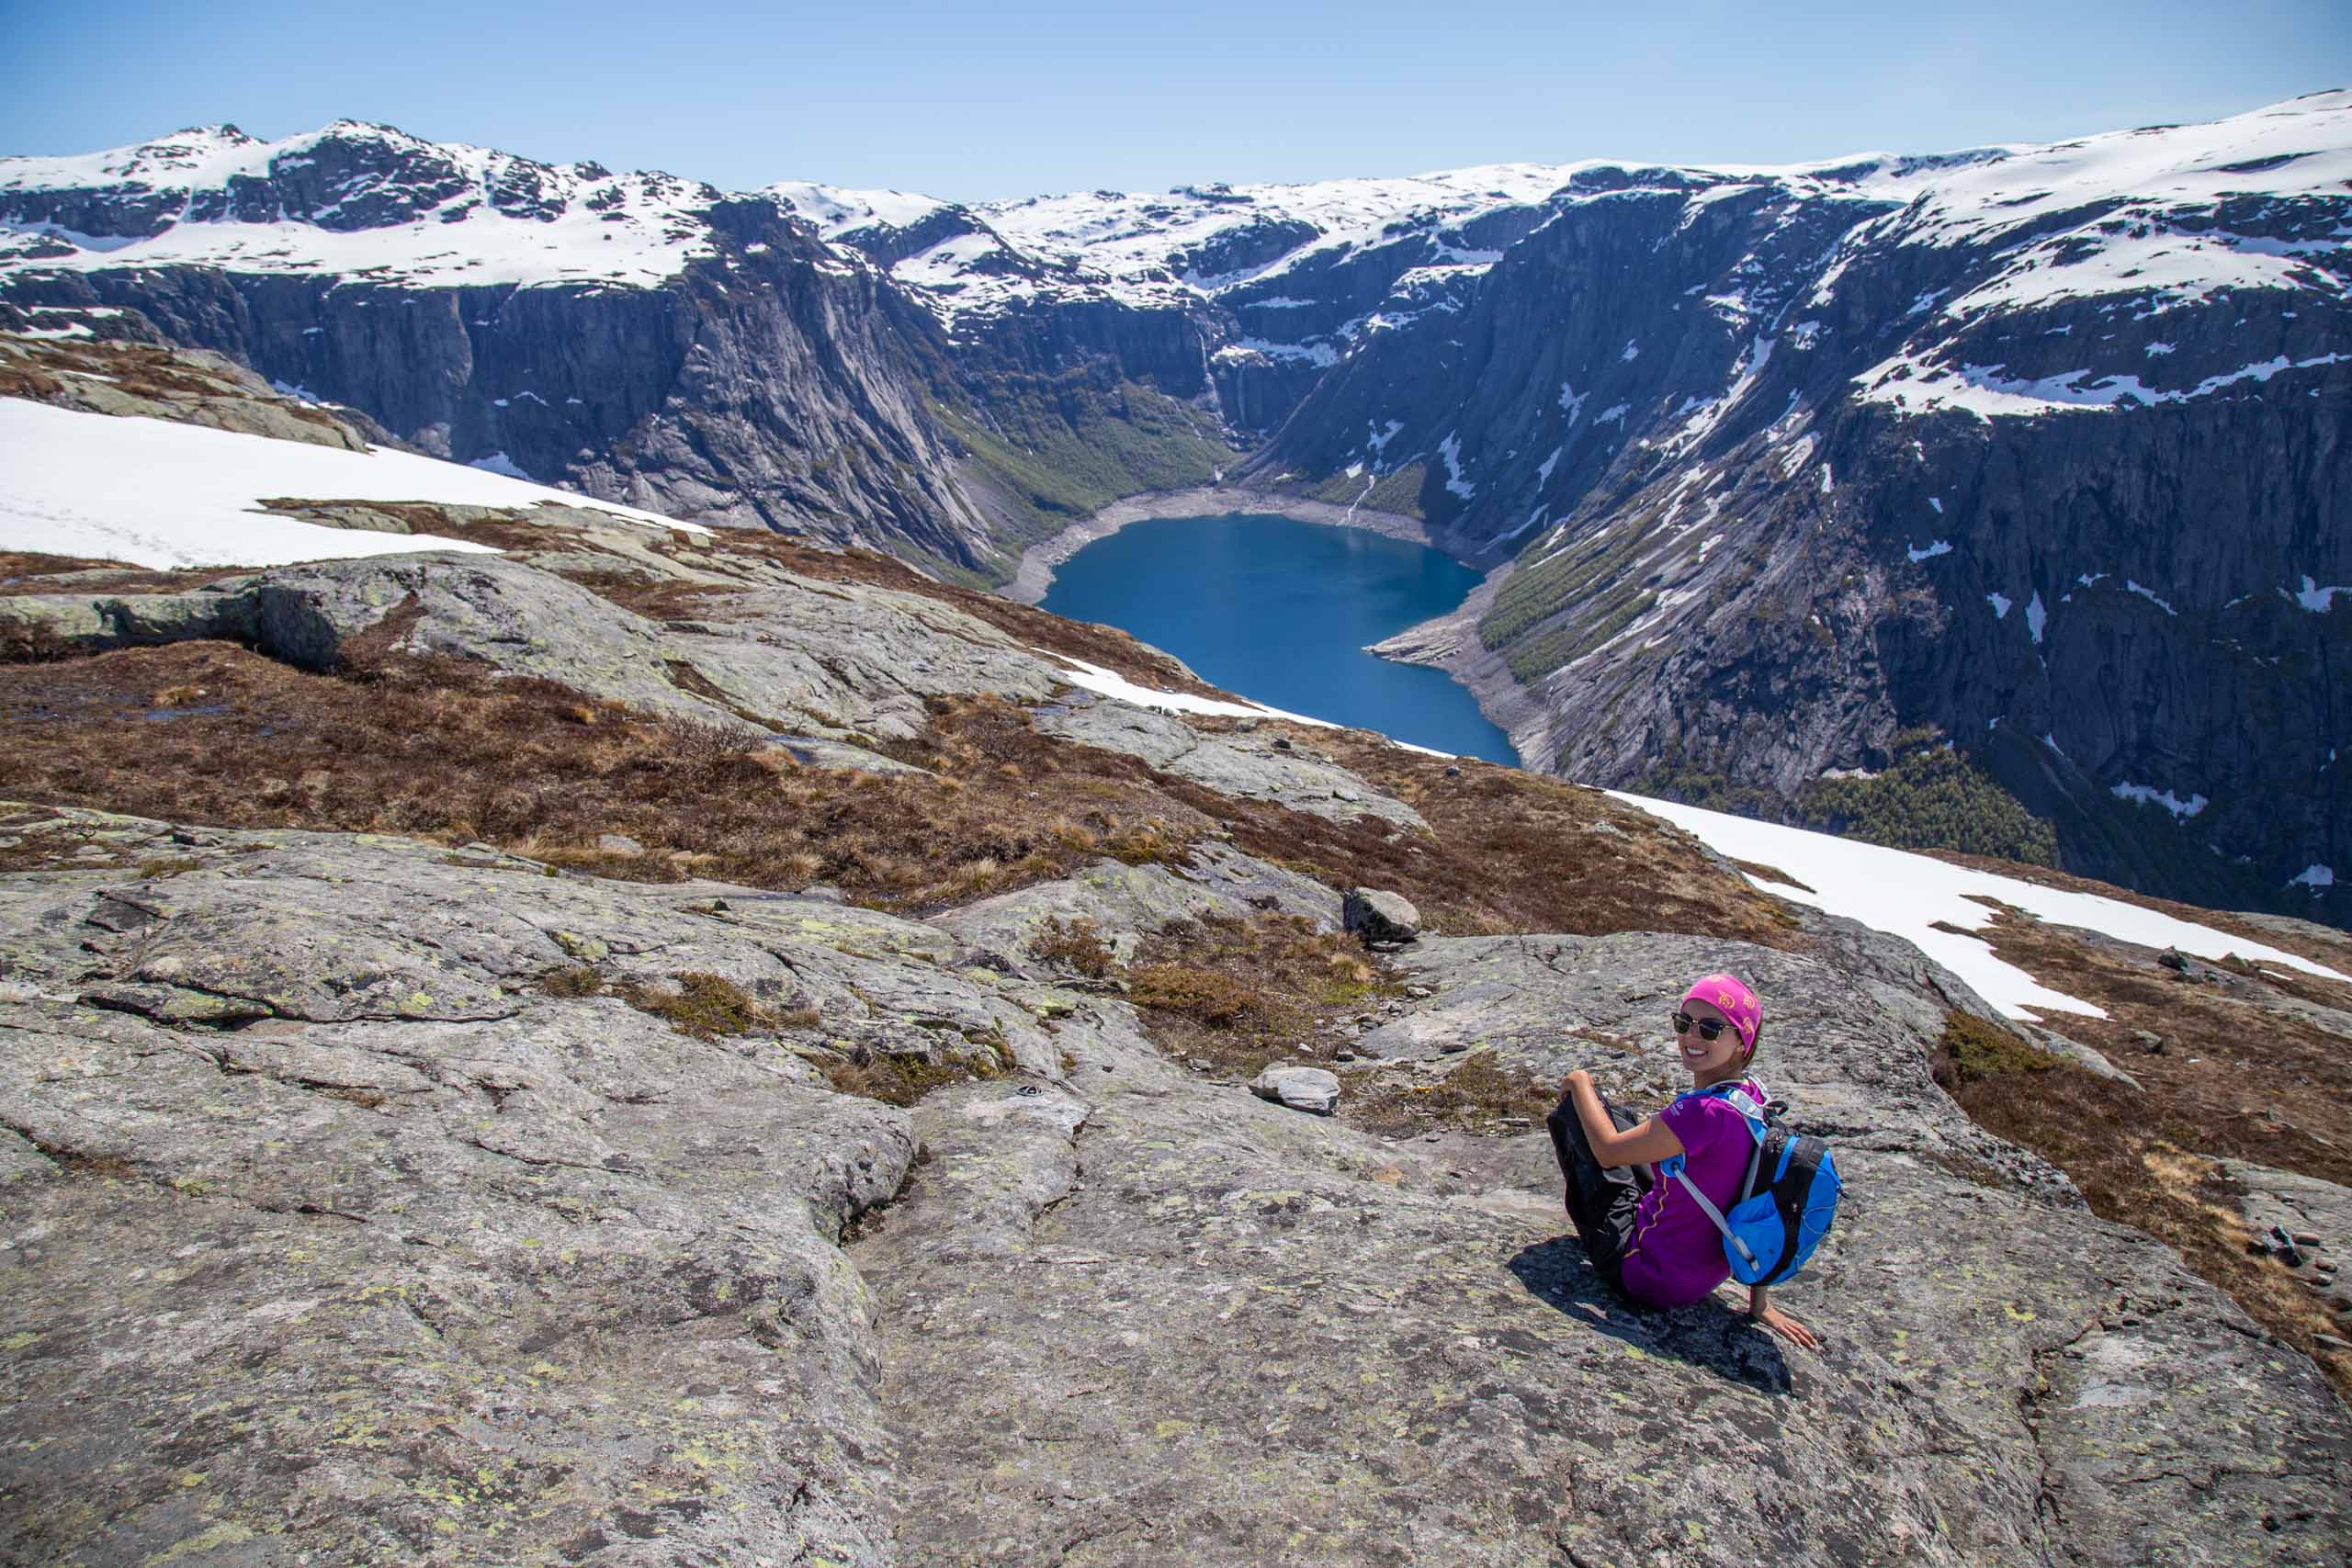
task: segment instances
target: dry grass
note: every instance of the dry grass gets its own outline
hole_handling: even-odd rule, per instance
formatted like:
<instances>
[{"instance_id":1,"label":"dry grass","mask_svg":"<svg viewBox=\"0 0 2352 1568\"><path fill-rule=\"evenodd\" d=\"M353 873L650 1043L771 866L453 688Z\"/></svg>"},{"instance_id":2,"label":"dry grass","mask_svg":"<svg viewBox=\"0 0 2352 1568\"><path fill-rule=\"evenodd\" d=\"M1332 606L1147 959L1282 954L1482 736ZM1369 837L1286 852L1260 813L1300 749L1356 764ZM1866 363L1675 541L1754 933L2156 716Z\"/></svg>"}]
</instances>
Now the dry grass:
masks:
<instances>
[{"instance_id":1,"label":"dry grass","mask_svg":"<svg viewBox=\"0 0 2352 1568\"><path fill-rule=\"evenodd\" d=\"M2175 1248L2191 1270L2231 1295L2253 1318L2314 1358L2341 1394L2352 1400L2352 1356L2323 1350L2312 1337L2336 1328L2316 1301L2278 1262L2249 1250L2249 1234L2219 1165L2200 1151L2213 1146L2213 1127L2158 1089L2142 1093L2036 1049L1996 1026L1958 1012L1951 1013L1934 1064L1937 1078L1977 1123L2044 1156L2073 1178L2096 1214L2139 1229Z\"/></svg>"},{"instance_id":2,"label":"dry grass","mask_svg":"<svg viewBox=\"0 0 2352 1568\"><path fill-rule=\"evenodd\" d=\"M1789 908L1709 858L1695 840L1657 818L1561 780L1464 760L1458 776L1446 777L1447 761L1404 750L1368 732L1289 729L1295 746L1317 750L1419 810L1433 829L1434 839L1398 830L1375 817L1337 825L1212 795L1240 848L1315 874L1332 886L1373 886L1397 889L1416 903L1430 931L1449 935L1531 933L1605 934L1628 931L1684 931L1798 950L1806 944Z\"/></svg>"},{"instance_id":3,"label":"dry grass","mask_svg":"<svg viewBox=\"0 0 2352 1568\"><path fill-rule=\"evenodd\" d=\"M2065 1017L2059 1025L2069 1037L2099 1050L2146 1087L2146 1101L2195 1130L2188 1146L2352 1185L2352 1038L2282 1007L2267 971L2257 978L2207 964L2205 980L2191 980L2160 964L2154 951L2085 941L2079 934L2002 909L1981 935L1998 955L2046 985L2107 1010L2108 1019ZM2152 1032L2163 1042L2162 1052L2152 1052L2139 1035Z\"/></svg>"},{"instance_id":4,"label":"dry grass","mask_svg":"<svg viewBox=\"0 0 2352 1568\"><path fill-rule=\"evenodd\" d=\"M1391 1073L1351 1075L1340 1108L1343 1120L1388 1135L1409 1135L1443 1129L1481 1135L1514 1135L1541 1125L1560 1097L1560 1088L1520 1068L1502 1066L1491 1053L1481 1051L1468 1056L1441 1077L1419 1081Z\"/></svg>"},{"instance_id":5,"label":"dry grass","mask_svg":"<svg viewBox=\"0 0 2352 1568\"><path fill-rule=\"evenodd\" d=\"M636 716L547 682L495 679L477 665L388 654L393 626L341 676L301 672L225 643L189 643L0 670L0 724L16 738L6 789L14 797L227 826L392 832L457 843L478 840L541 860L626 879L660 882L700 875L787 890L822 881L870 906L922 913L1069 873L1103 852L1138 863L1181 858L1207 822L1163 793L1143 763L1039 737L1019 707L990 698L942 703L923 740L897 748L940 774L869 775L808 768L743 735ZM621 858L595 847L605 832L637 838L647 852ZM158 697L194 685L209 694L198 709L167 707Z\"/></svg>"},{"instance_id":6,"label":"dry grass","mask_svg":"<svg viewBox=\"0 0 2352 1568\"><path fill-rule=\"evenodd\" d=\"M1030 942L1028 950L1035 959L1063 966L1083 978L1101 981L1110 976L1115 965L1113 949L1101 938L1097 923L1084 917L1071 921L1054 916Z\"/></svg>"},{"instance_id":7,"label":"dry grass","mask_svg":"<svg viewBox=\"0 0 2352 1568\"><path fill-rule=\"evenodd\" d=\"M873 1055L864 1061L836 1056L817 1064L829 1081L837 1090L902 1107L912 1106L934 1089L955 1082L998 1077L1006 1068L1002 1061L992 1055L955 1058L940 1062L901 1054Z\"/></svg>"},{"instance_id":8,"label":"dry grass","mask_svg":"<svg viewBox=\"0 0 2352 1568\"><path fill-rule=\"evenodd\" d=\"M1322 932L1298 916L1262 915L1245 919L1217 919L1175 921L1147 941L1133 969L1130 999L1141 1010L1148 1034L1172 1057L1207 1060L1221 1075L1251 1077L1274 1061L1329 1062L1347 1041L1333 1026L1336 1021L1401 993L1401 986L1385 971L1367 962L1360 945L1342 933Z\"/></svg>"},{"instance_id":9,"label":"dry grass","mask_svg":"<svg viewBox=\"0 0 2352 1568\"><path fill-rule=\"evenodd\" d=\"M1800 879L1772 865L1742 860L1734 859L1731 863L1748 875L1809 893L1817 891Z\"/></svg>"}]
</instances>

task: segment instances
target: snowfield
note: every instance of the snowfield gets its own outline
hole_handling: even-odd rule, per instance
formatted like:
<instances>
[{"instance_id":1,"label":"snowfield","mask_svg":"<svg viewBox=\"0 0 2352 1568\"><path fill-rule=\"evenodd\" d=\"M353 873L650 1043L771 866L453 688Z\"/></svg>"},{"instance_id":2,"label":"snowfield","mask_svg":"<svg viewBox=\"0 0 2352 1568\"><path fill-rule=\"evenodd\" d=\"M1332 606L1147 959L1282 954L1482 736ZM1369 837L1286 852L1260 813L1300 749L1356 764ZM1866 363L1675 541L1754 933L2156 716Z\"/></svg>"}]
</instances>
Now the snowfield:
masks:
<instances>
[{"instance_id":1,"label":"snowfield","mask_svg":"<svg viewBox=\"0 0 2352 1568\"><path fill-rule=\"evenodd\" d=\"M1213 716L1272 718L1327 728L1343 728L1332 722L1247 701L1233 702L1138 685L1115 672L1066 654L1034 648L1030 650L1071 667L1072 672L1063 676L1071 685L1132 705L1170 714L1195 714ZM1454 754L1391 739L1391 743L1423 755L1451 759Z\"/></svg>"},{"instance_id":2,"label":"snowfield","mask_svg":"<svg viewBox=\"0 0 2352 1568\"><path fill-rule=\"evenodd\" d=\"M488 547L435 536L333 528L259 510L263 498L435 502L526 509L549 503L594 509L650 527L704 533L703 527L458 464L385 450L357 452L143 418L76 412L13 398L0 398L0 547L130 562L144 567L259 566L435 549L482 551Z\"/></svg>"},{"instance_id":3,"label":"snowfield","mask_svg":"<svg viewBox=\"0 0 2352 1568\"><path fill-rule=\"evenodd\" d=\"M1806 885L1802 889L1751 875L1748 880L1774 895L1852 919L1874 930L1903 937L1958 976L2006 1016L2038 1021L2041 1013L2056 1011L2104 1019L2105 1010L2040 985L2030 975L1996 957L1984 939L1929 929L1938 921L1973 931L1989 925L1994 912L1973 897L1991 897L2051 923L2097 931L2124 942L2217 960L2230 953L2338 981L2352 978L2275 947L2120 900L2058 889L1857 840L1611 791L1611 795L1681 827L1724 856L1781 870Z\"/></svg>"}]
</instances>

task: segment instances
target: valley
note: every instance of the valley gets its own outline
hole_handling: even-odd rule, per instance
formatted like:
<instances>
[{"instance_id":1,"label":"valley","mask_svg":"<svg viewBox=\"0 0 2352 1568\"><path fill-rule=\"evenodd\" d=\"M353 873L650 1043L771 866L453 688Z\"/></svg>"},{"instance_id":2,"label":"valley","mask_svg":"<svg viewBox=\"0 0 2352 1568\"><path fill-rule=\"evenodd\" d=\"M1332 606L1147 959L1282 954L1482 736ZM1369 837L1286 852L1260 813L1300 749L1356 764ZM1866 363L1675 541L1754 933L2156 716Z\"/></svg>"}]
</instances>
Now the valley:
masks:
<instances>
[{"instance_id":1,"label":"valley","mask_svg":"<svg viewBox=\"0 0 2352 1568\"><path fill-rule=\"evenodd\" d=\"M1227 484L1260 512L1327 506L1393 515L1494 576L1472 617L1416 652L1467 681L1532 767L1868 831L1900 811L1829 809L1806 796L1832 774L1886 774L1922 734L2047 828L2063 868L2166 896L2335 919L2335 868L2352 857L2336 752L2348 734L2342 411L2352 405L2346 216L2352 99L2325 92L2205 125L1782 168L1506 164L1397 179L1080 195L976 205L797 182L732 194L672 175L546 164L351 121L276 143L217 126L85 158L0 160L0 308L18 328L209 348L307 396L353 407L404 444L673 515L880 550L973 586L1000 583L1123 499Z\"/></svg>"}]
</instances>

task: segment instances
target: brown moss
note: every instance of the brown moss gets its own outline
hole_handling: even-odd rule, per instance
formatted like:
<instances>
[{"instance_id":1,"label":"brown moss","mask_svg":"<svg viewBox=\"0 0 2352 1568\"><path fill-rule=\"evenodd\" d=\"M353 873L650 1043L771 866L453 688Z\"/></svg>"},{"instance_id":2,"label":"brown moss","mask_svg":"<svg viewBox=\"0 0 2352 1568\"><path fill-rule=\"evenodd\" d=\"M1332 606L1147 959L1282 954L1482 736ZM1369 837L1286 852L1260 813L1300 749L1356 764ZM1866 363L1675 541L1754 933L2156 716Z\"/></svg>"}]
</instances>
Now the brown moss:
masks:
<instances>
[{"instance_id":1,"label":"brown moss","mask_svg":"<svg viewBox=\"0 0 2352 1568\"><path fill-rule=\"evenodd\" d=\"M899 1054L874 1054L862 1061L839 1056L818 1062L820 1070L836 1090L902 1107L910 1107L934 1090L953 1083L1000 1077L1001 1064L989 1057L961 1057L934 1061L917 1055Z\"/></svg>"},{"instance_id":2,"label":"brown moss","mask_svg":"<svg viewBox=\"0 0 2352 1568\"><path fill-rule=\"evenodd\" d=\"M1516 1135L1541 1124L1559 1099L1560 1088L1521 1068L1503 1065L1488 1051L1464 1056L1453 1069L1432 1079L1408 1078L1394 1072L1351 1074L1342 1095L1341 1116L1349 1122L1383 1134L1402 1135L1446 1129L1481 1135Z\"/></svg>"},{"instance_id":3,"label":"brown moss","mask_svg":"<svg viewBox=\"0 0 2352 1568\"><path fill-rule=\"evenodd\" d=\"M1087 979L1099 980L1108 977L1115 964L1113 950L1102 938L1096 921L1083 918L1069 921L1058 916L1050 918L1028 943L1032 955L1046 963L1061 964Z\"/></svg>"},{"instance_id":4,"label":"brown moss","mask_svg":"<svg viewBox=\"0 0 2352 1568\"><path fill-rule=\"evenodd\" d=\"M2161 1093L2143 1093L2027 1046L2006 1032L1955 1012L1949 1015L1937 1062L1957 1101L1980 1125L2051 1160L2075 1181L2095 1214L2141 1230L2173 1247L2191 1270L2230 1294L2252 1317L2306 1353L2313 1353L2339 1393L2352 1399L2352 1358L2323 1352L2312 1337L2334 1329L2324 1309L2275 1260L2248 1252L2248 1232L2218 1164L2203 1151L2212 1129L2186 1116Z\"/></svg>"},{"instance_id":5,"label":"brown moss","mask_svg":"<svg viewBox=\"0 0 2352 1568\"><path fill-rule=\"evenodd\" d=\"M775 1020L747 993L727 977L707 972L686 971L672 976L673 988L666 989L631 981L616 987L615 992L639 1010L664 1019L678 1032L703 1040L739 1035L775 1027Z\"/></svg>"},{"instance_id":6,"label":"brown moss","mask_svg":"<svg viewBox=\"0 0 2352 1568\"><path fill-rule=\"evenodd\" d=\"M1272 1060L1329 1061L1346 1040L1335 1025L1340 1017L1399 993L1400 986L1386 971L1367 962L1359 945L1342 933L1319 931L1303 918L1267 914L1242 919L1217 918L1173 922L1148 939L1137 957L1130 993L1150 1038L1171 1056L1206 1061L1222 1073L1253 1076Z\"/></svg>"},{"instance_id":7,"label":"brown moss","mask_svg":"<svg viewBox=\"0 0 2352 1568\"><path fill-rule=\"evenodd\" d=\"M578 998L602 994L605 988L605 982L601 974L593 967L582 965L557 968L545 973L538 978L538 988L546 995L560 998Z\"/></svg>"}]
</instances>

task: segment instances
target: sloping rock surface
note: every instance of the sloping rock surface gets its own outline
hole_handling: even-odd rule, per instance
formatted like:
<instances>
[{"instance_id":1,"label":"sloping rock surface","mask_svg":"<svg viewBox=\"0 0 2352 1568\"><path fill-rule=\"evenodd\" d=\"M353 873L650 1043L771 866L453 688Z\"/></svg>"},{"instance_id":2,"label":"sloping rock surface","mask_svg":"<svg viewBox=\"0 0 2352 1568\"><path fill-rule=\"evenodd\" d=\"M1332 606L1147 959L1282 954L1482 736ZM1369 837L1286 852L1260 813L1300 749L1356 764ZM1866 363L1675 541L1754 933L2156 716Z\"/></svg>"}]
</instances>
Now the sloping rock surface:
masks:
<instances>
[{"instance_id":1,"label":"sloping rock surface","mask_svg":"<svg viewBox=\"0 0 2352 1568\"><path fill-rule=\"evenodd\" d=\"M1423 939L1410 972L1430 994L1374 1036L1375 1075L1493 1061L1546 1074L1589 1066L1620 1094L1663 1075L1633 1054L1693 967L1738 966L1775 1001L1767 1078L1838 1145L1853 1185L1835 1243L1782 1303L1825 1335L1820 1355L1784 1350L1715 1303L1660 1315L1610 1301L1568 1240L1544 1138L1394 1140L1261 1101L1162 1058L1122 1000L1060 988L986 917L923 922L721 885L630 886L390 839L185 831L131 818L17 810L8 832L74 835L92 867L0 878L0 1483L14 1519L0 1561L681 1562L1631 1562L2242 1563L2323 1561L2352 1527L2352 1423L2319 1378L2143 1237L2089 1218L2057 1175L1975 1129L1931 1085L1924 1056L1943 1013L1914 956L1840 927L1809 957L1662 937ZM1114 927L1251 908L1284 874L1227 853L1193 870L1057 885L1053 905ZM723 976L769 1011L766 1025L706 1042L555 975L650 994L693 972ZM815 1066L866 1055L977 1069L905 1111L834 1091Z\"/></svg>"},{"instance_id":2,"label":"sloping rock surface","mask_svg":"<svg viewBox=\"0 0 2352 1568\"><path fill-rule=\"evenodd\" d=\"M1037 711L1034 721L1043 733L1137 757L1152 766L1231 796L1274 801L1290 808L1342 822L1369 815L1426 832L1428 825L1409 807L1373 791L1358 775L1319 758L1276 747L1273 738L1238 731L1224 736L1204 735L1172 716L1103 698L1081 696Z\"/></svg>"}]
</instances>

